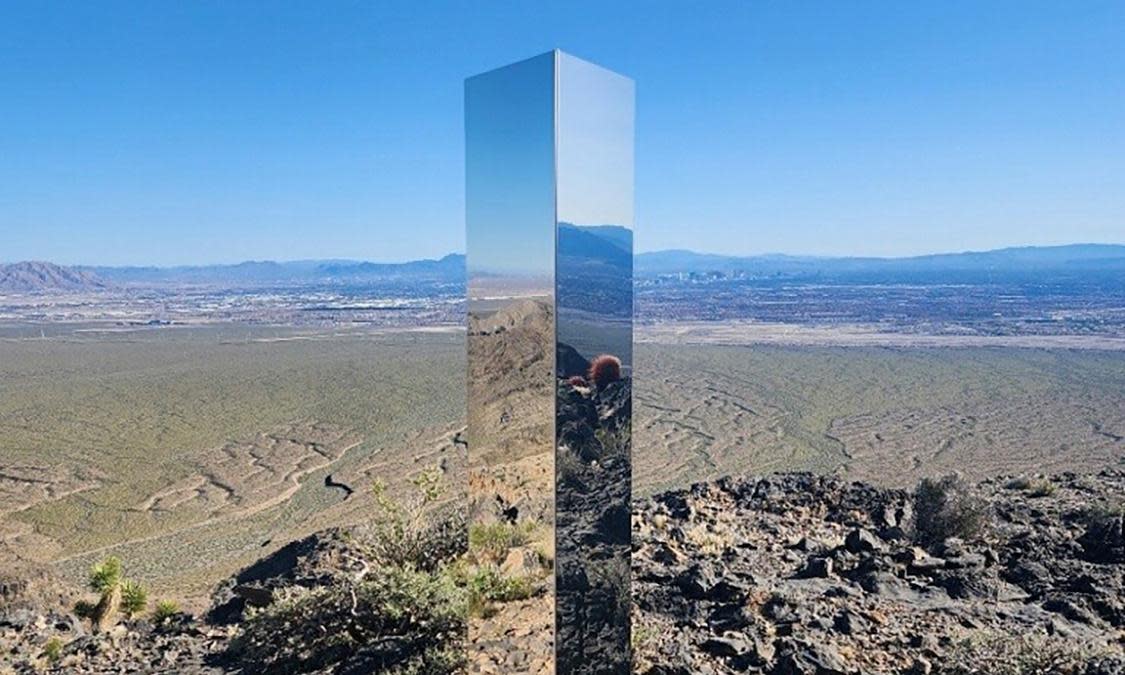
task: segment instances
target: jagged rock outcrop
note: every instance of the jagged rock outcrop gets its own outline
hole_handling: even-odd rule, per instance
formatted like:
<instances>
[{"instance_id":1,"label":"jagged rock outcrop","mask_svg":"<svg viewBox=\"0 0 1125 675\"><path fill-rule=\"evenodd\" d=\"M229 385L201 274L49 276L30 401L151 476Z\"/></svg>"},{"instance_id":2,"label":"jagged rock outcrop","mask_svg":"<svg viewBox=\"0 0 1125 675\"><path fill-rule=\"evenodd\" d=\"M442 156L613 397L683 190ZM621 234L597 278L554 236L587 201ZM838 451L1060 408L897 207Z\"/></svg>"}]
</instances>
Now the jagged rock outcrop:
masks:
<instances>
[{"instance_id":1,"label":"jagged rock outcrop","mask_svg":"<svg viewBox=\"0 0 1125 675\"><path fill-rule=\"evenodd\" d=\"M1041 479L1032 490L1019 481L989 480L972 489L990 510L991 524L980 538L962 540L952 536L928 551L913 542L912 494L807 473L726 479L640 501L634 508L633 570L638 672L655 673L763 673L774 675L885 673L1074 673L1089 675L1125 672L1125 567L1116 555L1125 472L1111 469L1091 477L1069 474Z\"/></svg>"}]
</instances>

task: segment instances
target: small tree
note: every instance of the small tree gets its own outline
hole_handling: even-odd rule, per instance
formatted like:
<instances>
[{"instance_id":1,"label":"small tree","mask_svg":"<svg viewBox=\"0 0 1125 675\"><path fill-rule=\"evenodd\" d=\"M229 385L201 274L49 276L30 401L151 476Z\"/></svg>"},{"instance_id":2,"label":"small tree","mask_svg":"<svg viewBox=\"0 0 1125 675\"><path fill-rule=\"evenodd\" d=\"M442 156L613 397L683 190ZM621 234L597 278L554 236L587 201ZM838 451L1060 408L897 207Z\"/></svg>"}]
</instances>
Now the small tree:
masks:
<instances>
[{"instance_id":1,"label":"small tree","mask_svg":"<svg viewBox=\"0 0 1125 675\"><path fill-rule=\"evenodd\" d=\"M96 631L107 631L115 623L121 602L122 565L120 559L115 556L111 556L100 562L92 568L89 580L90 588L100 596L90 615L91 621Z\"/></svg>"},{"instance_id":2,"label":"small tree","mask_svg":"<svg viewBox=\"0 0 1125 675\"><path fill-rule=\"evenodd\" d=\"M916 488L914 502L915 519L914 534L916 542L927 548L933 549L941 546L946 539L953 537L968 539L976 538L982 535L988 523L988 506L984 500L974 495L966 481L958 475L949 475L940 479L923 478Z\"/></svg>"},{"instance_id":3,"label":"small tree","mask_svg":"<svg viewBox=\"0 0 1125 675\"><path fill-rule=\"evenodd\" d=\"M112 627L116 621L119 613L124 611L128 618L143 610L147 604L147 592L140 584L124 578L122 562L117 556L111 556L93 566L89 578L89 586L94 592L99 594L99 600L92 608L88 608L86 603L80 603L76 610L90 619L96 631L105 631Z\"/></svg>"}]
</instances>

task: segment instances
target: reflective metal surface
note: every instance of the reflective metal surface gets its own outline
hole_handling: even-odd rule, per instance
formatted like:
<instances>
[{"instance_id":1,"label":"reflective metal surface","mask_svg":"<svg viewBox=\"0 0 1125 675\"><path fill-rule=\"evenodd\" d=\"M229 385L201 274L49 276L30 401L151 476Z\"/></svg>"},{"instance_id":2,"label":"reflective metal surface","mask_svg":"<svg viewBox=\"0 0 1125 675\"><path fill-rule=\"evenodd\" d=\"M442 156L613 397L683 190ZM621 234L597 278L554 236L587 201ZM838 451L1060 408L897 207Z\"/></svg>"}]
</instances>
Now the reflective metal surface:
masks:
<instances>
[{"instance_id":1,"label":"reflective metal surface","mask_svg":"<svg viewBox=\"0 0 1125 675\"><path fill-rule=\"evenodd\" d=\"M546 54L465 81L467 261L469 276L468 372L470 569L472 593L469 638L469 662L472 672L553 672L553 566L554 523L553 506L555 140L554 53Z\"/></svg>"},{"instance_id":2,"label":"reflective metal surface","mask_svg":"<svg viewBox=\"0 0 1125 675\"><path fill-rule=\"evenodd\" d=\"M632 312L633 141L634 94L632 80L562 53L558 62L557 218L556 289L557 322L556 485L557 617L556 660L558 673L628 673L630 669L630 545Z\"/></svg>"},{"instance_id":3,"label":"reflective metal surface","mask_svg":"<svg viewBox=\"0 0 1125 675\"><path fill-rule=\"evenodd\" d=\"M470 556L474 594L470 633L470 668L475 672L629 673L632 312L633 84L624 77L556 51L466 81L467 246L469 275L469 356Z\"/></svg>"}]
</instances>

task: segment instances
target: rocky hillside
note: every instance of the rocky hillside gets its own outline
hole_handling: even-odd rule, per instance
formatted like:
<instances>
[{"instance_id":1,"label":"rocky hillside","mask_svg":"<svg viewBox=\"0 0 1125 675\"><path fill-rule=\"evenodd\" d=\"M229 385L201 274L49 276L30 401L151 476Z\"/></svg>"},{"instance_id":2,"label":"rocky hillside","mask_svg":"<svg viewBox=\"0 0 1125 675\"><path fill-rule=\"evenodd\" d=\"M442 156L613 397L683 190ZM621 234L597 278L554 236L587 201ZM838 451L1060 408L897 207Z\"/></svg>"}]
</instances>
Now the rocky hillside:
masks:
<instances>
[{"instance_id":1,"label":"rocky hillside","mask_svg":"<svg viewBox=\"0 0 1125 675\"><path fill-rule=\"evenodd\" d=\"M0 293L18 294L52 292L93 292L106 289L108 284L92 273L47 262L27 261L10 264L0 264Z\"/></svg>"},{"instance_id":2,"label":"rocky hillside","mask_svg":"<svg viewBox=\"0 0 1125 675\"><path fill-rule=\"evenodd\" d=\"M1125 548L1122 531L1125 472L1113 469L1097 475L987 481L971 488L953 481L929 483L920 495L806 474L727 479L661 495L635 505L633 547L636 672L665 675L701 673L765 673L773 675L835 675L866 673L1125 674Z\"/></svg>"},{"instance_id":3,"label":"rocky hillside","mask_svg":"<svg viewBox=\"0 0 1125 675\"><path fill-rule=\"evenodd\" d=\"M1123 675L1125 664L1125 470L1115 469L1095 474L989 480L973 486L956 481L931 482L918 491L891 490L806 473L724 479L636 502L633 511L633 671L653 675L752 673L767 675L859 675L864 674ZM465 589L480 585L451 562L464 552L463 520L452 516L394 541L354 531L329 530L289 545L240 573L216 591L210 615L194 617L174 612L158 619L147 613L98 633L71 611L74 599L41 571L0 570L0 673L429 673L461 672Z\"/></svg>"}]
</instances>

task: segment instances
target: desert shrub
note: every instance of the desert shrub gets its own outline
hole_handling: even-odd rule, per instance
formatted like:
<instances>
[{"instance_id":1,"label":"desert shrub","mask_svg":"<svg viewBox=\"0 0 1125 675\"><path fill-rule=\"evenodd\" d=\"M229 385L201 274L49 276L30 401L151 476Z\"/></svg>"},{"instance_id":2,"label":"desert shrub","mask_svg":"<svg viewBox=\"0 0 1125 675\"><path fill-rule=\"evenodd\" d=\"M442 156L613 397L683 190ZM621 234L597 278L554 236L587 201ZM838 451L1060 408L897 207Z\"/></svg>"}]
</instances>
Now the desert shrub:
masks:
<instances>
[{"instance_id":1,"label":"desert shrub","mask_svg":"<svg viewBox=\"0 0 1125 675\"><path fill-rule=\"evenodd\" d=\"M643 625L635 615L631 623L630 646L635 658L642 663L638 664L643 668L651 655L649 653L659 636L659 631L652 627Z\"/></svg>"},{"instance_id":2,"label":"desert shrub","mask_svg":"<svg viewBox=\"0 0 1125 675\"><path fill-rule=\"evenodd\" d=\"M468 580L468 610L471 615L487 617L495 612L495 603L509 602L531 598L534 592L533 584L529 578L507 576L494 566L484 565L474 569Z\"/></svg>"},{"instance_id":3,"label":"desert shrub","mask_svg":"<svg viewBox=\"0 0 1125 675\"><path fill-rule=\"evenodd\" d=\"M595 436L602 447L602 451L599 460L604 461L611 458L622 459L628 458L631 436L628 425L615 428L599 428L595 430Z\"/></svg>"},{"instance_id":4,"label":"desert shrub","mask_svg":"<svg viewBox=\"0 0 1125 675\"><path fill-rule=\"evenodd\" d=\"M62 640L58 637L50 637L43 646L43 657L50 663L55 663L59 661L62 655L64 644Z\"/></svg>"},{"instance_id":5,"label":"desert shrub","mask_svg":"<svg viewBox=\"0 0 1125 675\"><path fill-rule=\"evenodd\" d=\"M399 502L391 499L382 483L376 483L373 494L378 514L369 541L356 542L366 558L359 573L335 575L328 583L310 588L290 586L268 607L252 611L228 647L227 657L251 672L287 673L334 672L376 672L391 675L437 675L464 671L463 639L468 609L464 515L458 510L436 508L444 490L439 468L425 470L412 480L414 491Z\"/></svg>"},{"instance_id":6,"label":"desert shrub","mask_svg":"<svg viewBox=\"0 0 1125 675\"><path fill-rule=\"evenodd\" d=\"M630 580L631 576L629 558L623 559L610 559L589 565L589 574L595 585L605 590L610 596L609 608L611 613L613 623L625 622L629 620L632 601Z\"/></svg>"},{"instance_id":7,"label":"desert shrub","mask_svg":"<svg viewBox=\"0 0 1125 675\"><path fill-rule=\"evenodd\" d=\"M1049 480L1045 479L1034 479L1026 477L1018 477L1008 481L1005 485L1006 489L1023 491L1034 497L1045 497L1053 495L1057 490L1057 485Z\"/></svg>"},{"instance_id":8,"label":"desert shrub","mask_svg":"<svg viewBox=\"0 0 1125 675\"><path fill-rule=\"evenodd\" d=\"M152 613L153 623L160 624L164 623L180 612L179 606L175 601L166 599L158 601Z\"/></svg>"},{"instance_id":9,"label":"desert shrub","mask_svg":"<svg viewBox=\"0 0 1125 675\"><path fill-rule=\"evenodd\" d=\"M1093 527L1104 526L1118 520L1125 518L1125 503L1112 502L1108 503L1100 503L1092 505L1086 508L1081 514L1082 521L1089 527Z\"/></svg>"},{"instance_id":10,"label":"desert shrub","mask_svg":"<svg viewBox=\"0 0 1125 675\"><path fill-rule=\"evenodd\" d=\"M569 448L565 446L560 446L556 454L556 473L559 478L561 485L573 488L585 488L584 469L581 459Z\"/></svg>"},{"instance_id":11,"label":"desert shrub","mask_svg":"<svg viewBox=\"0 0 1125 675\"><path fill-rule=\"evenodd\" d=\"M1110 564L1125 563L1125 505L1116 502L1096 505L1083 512L1082 516L1086 526L1083 534L1078 538L1086 553L1088 558L1095 562Z\"/></svg>"},{"instance_id":12,"label":"desert shrub","mask_svg":"<svg viewBox=\"0 0 1125 675\"><path fill-rule=\"evenodd\" d=\"M380 480L375 483L372 491L378 515L374 520L370 547L376 562L386 565L405 565L424 570L432 570L465 552L465 516L461 510L452 508L439 508L434 504L445 494L440 467L432 467L423 471L411 480L415 491L401 502L391 499L384 484Z\"/></svg>"},{"instance_id":13,"label":"desert shrub","mask_svg":"<svg viewBox=\"0 0 1125 675\"><path fill-rule=\"evenodd\" d=\"M602 389L611 383L621 380L622 363L618 357L607 354L596 356L590 363L588 380L595 385L598 389Z\"/></svg>"},{"instance_id":14,"label":"desert shrub","mask_svg":"<svg viewBox=\"0 0 1125 675\"><path fill-rule=\"evenodd\" d=\"M345 662L364 671L396 675L435 675L456 672L463 666L462 645L467 606L465 588L447 568L429 572L399 566L380 566L358 581L342 581L329 586L299 590L250 616L230 646L230 654L254 672L303 673L327 669Z\"/></svg>"},{"instance_id":15,"label":"desert shrub","mask_svg":"<svg viewBox=\"0 0 1125 675\"><path fill-rule=\"evenodd\" d=\"M964 479L956 475L951 475L938 479L922 478L916 489L914 497L914 536L917 543L931 549L939 546L947 539L953 537L971 539L980 537L987 526L989 518L988 505L984 500L972 494L970 487Z\"/></svg>"},{"instance_id":16,"label":"desert shrub","mask_svg":"<svg viewBox=\"0 0 1125 675\"><path fill-rule=\"evenodd\" d=\"M1047 672L1056 675L1080 675L1087 672L1088 665L1101 658L1109 657L1110 651L1106 647L1060 636L1002 634L981 631L953 644L942 663L934 670L937 675L1040 675Z\"/></svg>"},{"instance_id":17,"label":"desert shrub","mask_svg":"<svg viewBox=\"0 0 1125 675\"><path fill-rule=\"evenodd\" d=\"M131 580L124 580L121 585L121 609L129 618L143 611L147 606L148 598L146 589L138 583Z\"/></svg>"},{"instance_id":18,"label":"desert shrub","mask_svg":"<svg viewBox=\"0 0 1125 675\"><path fill-rule=\"evenodd\" d=\"M528 520L518 524L513 524L505 522L498 522L490 524L474 523L469 530L469 549L478 560L488 560L498 562L507 554L510 549L529 543L536 525Z\"/></svg>"}]
</instances>

